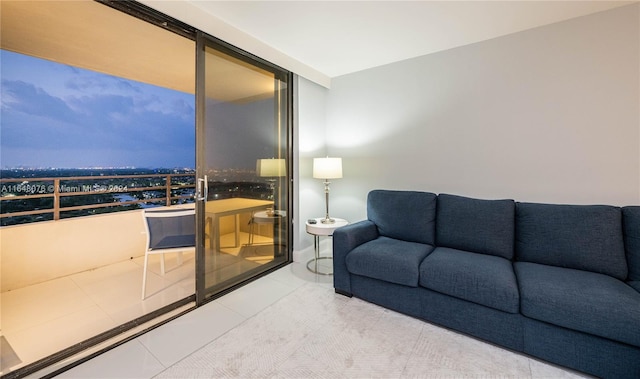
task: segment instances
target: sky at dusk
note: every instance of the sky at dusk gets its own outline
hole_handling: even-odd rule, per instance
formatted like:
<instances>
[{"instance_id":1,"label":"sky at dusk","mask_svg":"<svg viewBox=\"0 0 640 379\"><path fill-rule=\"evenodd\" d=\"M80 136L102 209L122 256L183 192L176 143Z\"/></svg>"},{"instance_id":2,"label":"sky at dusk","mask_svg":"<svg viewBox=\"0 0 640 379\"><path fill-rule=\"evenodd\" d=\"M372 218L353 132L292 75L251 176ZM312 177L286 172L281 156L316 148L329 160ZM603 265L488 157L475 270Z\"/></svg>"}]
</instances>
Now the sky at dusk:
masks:
<instances>
[{"instance_id":1,"label":"sky at dusk","mask_svg":"<svg viewBox=\"0 0 640 379\"><path fill-rule=\"evenodd\" d=\"M195 168L195 99L194 95L48 61L0 49L1 84L0 103L0 168L27 167L80 168L89 167L104 167Z\"/></svg>"}]
</instances>

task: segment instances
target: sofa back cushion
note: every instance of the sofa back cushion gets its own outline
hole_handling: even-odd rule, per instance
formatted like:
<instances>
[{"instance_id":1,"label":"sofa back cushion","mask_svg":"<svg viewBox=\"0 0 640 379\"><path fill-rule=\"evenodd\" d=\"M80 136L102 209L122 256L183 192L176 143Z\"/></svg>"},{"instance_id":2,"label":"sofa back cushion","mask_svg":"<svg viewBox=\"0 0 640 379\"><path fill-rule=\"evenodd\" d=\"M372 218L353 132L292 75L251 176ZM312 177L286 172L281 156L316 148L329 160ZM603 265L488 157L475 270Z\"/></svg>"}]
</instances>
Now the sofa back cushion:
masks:
<instances>
[{"instance_id":1,"label":"sofa back cushion","mask_svg":"<svg viewBox=\"0 0 640 379\"><path fill-rule=\"evenodd\" d=\"M473 252L498 256L511 260L514 255L514 242L515 202L511 200L482 200L447 194L439 194L437 204L436 242L438 246Z\"/></svg>"},{"instance_id":2,"label":"sofa back cushion","mask_svg":"<svg viewBox=\"0 0 640 379\"><path fill-rule=\"evenodd\" d=\"M609 275L622 280L626 279L628 269L625 257L623 238L621 208L603 205L561 205L526 203L517 203L516 208L516 260L595 272Z\"/></svg>"},{"instance_id":3,"label":"sofa back cushion","mask_svg":"<svg viewBox=\"0 0 640 379\"><path fill-rule=\"evenodd\" d=\"M435 241L436 195L428 192L408 191L374 190L368 194L367 205L367 218L376 224L380 235L396 239L412 242L416 242L434 245Z\"/></svg>"},{"instance_id":4,"label":"sofa back cushion","mask_svg":"<svg viewBox=\"0 0 640 379\"><path fill-rule=\"evenodd\" d=\"M628 281L640 281L640 206L628 206L623 208L622 207L623 219L623 224L624 240L628 266L629 271L628 276Z\"/></svg>"}]
</instances>

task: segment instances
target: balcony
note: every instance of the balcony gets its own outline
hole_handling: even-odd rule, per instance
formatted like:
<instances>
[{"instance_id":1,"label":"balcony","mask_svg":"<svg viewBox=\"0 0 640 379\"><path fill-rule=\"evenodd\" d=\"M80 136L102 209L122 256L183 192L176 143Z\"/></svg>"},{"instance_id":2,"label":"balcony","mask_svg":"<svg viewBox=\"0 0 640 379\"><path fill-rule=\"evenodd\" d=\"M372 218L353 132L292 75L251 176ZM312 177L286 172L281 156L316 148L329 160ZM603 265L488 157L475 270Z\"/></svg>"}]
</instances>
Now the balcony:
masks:
<instances>
[{"instance_id":1,"label":"balcony","mask_svg":"<svg viewBox=\"0 0 640 379\"><path fill-rule=\"evenodd\" d=\"M195 293L195 254L186 254L182 265L178 266L174 255L166 254L167 271L163 277L160 273L160 256L150 255L146 299L140 299L146 238L142 209L129 210L78 217L64 217L69 207L54 204L50 209L27 211L29 215L50 213L54 219L0 227L0 270L1 274L0 315L1 336L14 352L15 358L8 367L0 368L1 373L21 367L184 298ZM251 213L246 213L219 217L219 248L206 253L225 257L225 266L216 267L216 276L222 280L242 271L247 264L263 264L273 260L273 255L260 254L260 249L268 250L273 241L272 228L255 228L252 235L253 245L248 249ZM183 199L179 194L151 200L157 203L177 202ZM82 206L72 206L74 211L108 208L100 204L89 204ZM150 199L142 199L137 203L125 199L130 204L149 204ZM162 183L172 183L175 191L175 179L171 178ZM3 343L3 363L8 353ZM189 207L193 204L177 204L172 207ZM28 181L43 181L48 178L35 178ZM204 246L211 246L207 237ZM57 178L64 182L70 178Z\"/></svg>"}]
</instances>

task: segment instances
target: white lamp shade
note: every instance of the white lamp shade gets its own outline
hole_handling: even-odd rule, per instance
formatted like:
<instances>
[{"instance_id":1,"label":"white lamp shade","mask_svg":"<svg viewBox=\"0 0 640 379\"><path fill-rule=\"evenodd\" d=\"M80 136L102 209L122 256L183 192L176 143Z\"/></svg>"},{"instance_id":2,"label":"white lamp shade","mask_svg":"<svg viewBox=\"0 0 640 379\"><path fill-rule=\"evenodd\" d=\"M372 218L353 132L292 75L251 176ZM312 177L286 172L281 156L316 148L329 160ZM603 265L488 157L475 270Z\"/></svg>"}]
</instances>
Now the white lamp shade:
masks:
<instances>
[{"instance_id":1,"label":"white lamp shade","mask_svg":"<svg viewBox=\"0 0 640 379\"><path fill-rule=\"evenodd\" d=\"M261 177L282 177L286 175L286 170L285 159L258 159L256 169L257 175Z\"/></svg>"},{"instance_id":2,"label":"white lamp shade","mask_svg":"<svg viewBox=\"0 0 640 379\"><path fill-rule=\"evenodd\" d=\"M313 163L313 178L324 179L333 179L342 178L342 158L333 158L327 157L325 158L314 158Z\"/></svg>"}]
</instances>

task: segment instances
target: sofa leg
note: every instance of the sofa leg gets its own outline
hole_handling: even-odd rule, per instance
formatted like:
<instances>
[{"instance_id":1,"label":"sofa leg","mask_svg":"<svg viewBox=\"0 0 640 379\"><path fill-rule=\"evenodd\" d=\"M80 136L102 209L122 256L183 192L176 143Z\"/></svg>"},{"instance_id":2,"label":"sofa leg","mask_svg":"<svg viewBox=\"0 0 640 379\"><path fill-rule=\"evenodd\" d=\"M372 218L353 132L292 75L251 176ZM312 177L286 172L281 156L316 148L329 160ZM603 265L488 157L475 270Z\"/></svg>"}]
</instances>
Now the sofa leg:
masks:
<instances>
[{"instance_id":1,"label":"sofa leg","mask_svg":"<svg viewBox=\"0 0 640 379\"><path fill-rule=\"evenodd\" d=\"M345 296L346 296L350 298L353 296L350 292L342 291L344 290L335 289L335 293Z\"/></svg>"}]
</instances>

